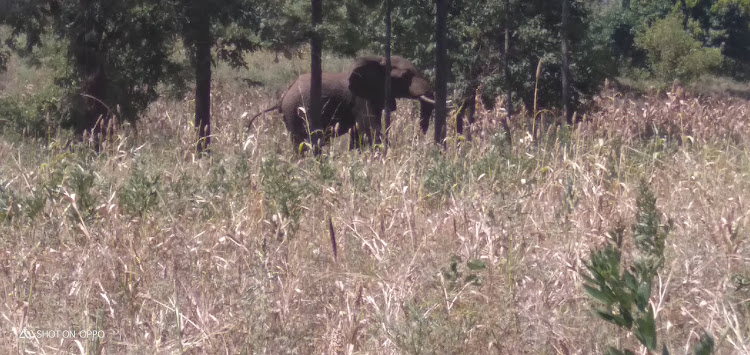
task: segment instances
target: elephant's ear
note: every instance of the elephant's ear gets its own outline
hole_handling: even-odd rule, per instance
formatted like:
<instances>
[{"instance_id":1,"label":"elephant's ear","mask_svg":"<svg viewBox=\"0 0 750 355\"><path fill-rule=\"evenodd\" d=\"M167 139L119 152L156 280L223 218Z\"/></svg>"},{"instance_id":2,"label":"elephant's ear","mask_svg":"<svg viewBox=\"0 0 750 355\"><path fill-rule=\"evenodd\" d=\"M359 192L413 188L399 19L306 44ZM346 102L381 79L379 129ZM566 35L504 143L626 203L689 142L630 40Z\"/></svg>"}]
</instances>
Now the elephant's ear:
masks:
<instances>
[{"instance_id":1,"label":"elephant's ear","mask_svg":"<svg viewBox=\"0 0 750 355\"><path fill-rule=\"evenodd\" d=\"M385 74L384 63L381 63L382 58L374 57L362 57L357 60L353 68L349 77L349 89L354 95L370 99L374 99L382 96L384 92L384 76Z\"/></svg>"}]
</instances>

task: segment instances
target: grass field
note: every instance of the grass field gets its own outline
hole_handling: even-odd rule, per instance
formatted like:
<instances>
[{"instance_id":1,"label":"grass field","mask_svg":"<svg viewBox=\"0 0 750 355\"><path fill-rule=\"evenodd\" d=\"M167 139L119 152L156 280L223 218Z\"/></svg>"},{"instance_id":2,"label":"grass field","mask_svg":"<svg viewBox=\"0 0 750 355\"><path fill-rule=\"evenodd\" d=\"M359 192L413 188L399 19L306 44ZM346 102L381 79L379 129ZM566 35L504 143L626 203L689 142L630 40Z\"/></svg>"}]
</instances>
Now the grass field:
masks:
<instances>
[{"instance_id":1,"label":"grass field","mask_svg":"<svg viewBox=\"0 0 750 355\"><path fill-rule=\"evenodd\" d=\"M500 123L502 112L480 110L472 141L457 140L451 124L447 148L442 152L416 128L416 102L399 102L387 157L379 151L349 152L342 137L326 149L325 159L295 157L280 117L270 115L245 130L245 119L272 103L275 94L302 66L268 55L251 64L251 72L219 71L213 94L213 144L210 158L196 159L191 99L157 101L139 123L137 132L125 129L97 155L83 145L64 150L67 134L58 133L46 139L25 139L7 132L0 139L0 353L73 354L311 354L336 353L421 354L588 354L601 353L609 346L621 346L645 353L633 336L596 317L581 283L590 251L605 245L608 230L625 226L624 259L634 250L630 227L635 221L637 192L642 180L653 190L662 219L674 223L666 240L665 263L654 283L650 301L655 311L658 340L676 354L688 353L704 330L714 336L717 354L750 354L750 103L736 98L693 97L678 91L636 99L605 89L597 100L599 108L574 129L544 124L535 143L528 133L529 115L514 117L512 146L508 144ZM42 334L35 339L19 339L24 330ZM267 85L247 87L242 78ZM329 69L345 65L331 59Z\"/></svg>"}]
</instances>

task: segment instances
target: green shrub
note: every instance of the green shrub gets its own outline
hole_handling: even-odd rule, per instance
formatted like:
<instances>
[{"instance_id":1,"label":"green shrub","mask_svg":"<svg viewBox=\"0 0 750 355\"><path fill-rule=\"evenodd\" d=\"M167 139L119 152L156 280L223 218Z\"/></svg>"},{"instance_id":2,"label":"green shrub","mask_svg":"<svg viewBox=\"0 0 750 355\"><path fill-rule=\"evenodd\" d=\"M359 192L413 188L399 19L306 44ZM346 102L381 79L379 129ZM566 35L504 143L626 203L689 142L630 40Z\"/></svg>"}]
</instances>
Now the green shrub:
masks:
<instances>
[{"instance_id":1,"label":"green shrub","mask_svg":"<svg viewBox=\"0 0 750 355\"><path fill-rule=\"evenodd\" d=\"M299 171L296 171L290 163L280 160L276 155L272 154L263 159L260 172L261 178L261 185L265 204L269 211L279 215L282 224L288 223L290 234L294 234L299 226L299 221L304 211L302 204L303 197L310 191L309 183L303 178L299 176Z\"/></svg>"},{"instance_id":2,"label":"green shrub","mask_svg":"<svg viewBox=\"0 0 750 355\"><path fill-rule=\"evenodd\" d=\"M458 162L448 160L440 151L436 149L432 152L432 156L424 173L424 186L428 198L437 199L443 199L449 197L451 193L460 188L461 182L466 175L465 170Z\"/></svg>"},{"instance_id":3,"label":"green shrub","mask_svg":"<svg viewBox=\"0 0 750 355\"><path fill-rule=\"evenodd\" d=\"M135 216L142 217L150 210L157 206L158 200L160 175L151 176L145 172L142 168L137 167L132 170L131 175L123 186L118 190L117 195L120 203L120 207L126 212Z\"/></svg>"},{"instance_id":4,"label":"green shrub","mask_svg":"<svg viewBox=\"0 0 750 355\"><path fill-rule=\"evenodd\" d=\"M95 215L96 209L96 196L92 192L95 181L95 175L91 172L92 168L89 166L76 165L72 170L68 182L72 190L76 197L75 199L77 211L68 210L70 221L78 221L79 216L84 221L90 220Z\"/></svg>"},{"instance_id":5,"label":"green shrub","mask_svg":"<svg viewBox=\"0 0 750 355\"><path fill-rule=\"evenodd\" d=\"M654 21L652 25L637 34L635 38L636 46L644 50L647 54L647 60L652 73L656 78L667 81L678 79L690 81L719 67L722 62L722 55L719 48L703 47L701 43L683 29L682 21L679 15L673 14L662 19Z\"/></svg>"},{"instance_id":6,"label":"green shrub","mask_svg":"<svg viewBox=\"0 0 750 355\"><path fill-rule=\"evenodd\" d=\"M664 264L665 241L672 227L672 221L662 225L660 212L656 207L656 199L646 183L642 181L636 201L636 221L631 227L636 251L629 266L622 267L622 257L625 228L621 227L616 228L608 234L609 242L603 249L591 250L589 262L585 263L588 273L583 275L585 292L600 306L593 309L595 315L604 320L632 333L642 346L651 351L657 351L657 336L654 310L649 301L651 296L652 282ZM712 354L714 346L713 338L705 332L694 348L694 354ZM610 347L606 354L635 354L630 350L621 350ZM666 345L662 345L661 354L669 354Z\"/></svg>"},{"instance_id":7,"label":"green shrub","mask_svg":"<svg viewBox=\"0 0 750 355\"><path fill-rule=\"evenodd\" d=\"M25 97L8 97L0 98L0 131L10 131L27 136L38 137L44 137L48 135L53 128L58 126L63 119L60 103L61 91L53 86L34 93L33 95Z\"/></svg>"},{"instance_id":8,"label":"green shrub","mask_svg":"<svg viewBox=\"0 0 750 355\"><path fill-rule=\"evenodd\" d=\"M9 188L5 186L5 183L0 183L0 221L11 222L14 217L18 212L17 198L13 192Z\"/></svg>"}]
</instances>

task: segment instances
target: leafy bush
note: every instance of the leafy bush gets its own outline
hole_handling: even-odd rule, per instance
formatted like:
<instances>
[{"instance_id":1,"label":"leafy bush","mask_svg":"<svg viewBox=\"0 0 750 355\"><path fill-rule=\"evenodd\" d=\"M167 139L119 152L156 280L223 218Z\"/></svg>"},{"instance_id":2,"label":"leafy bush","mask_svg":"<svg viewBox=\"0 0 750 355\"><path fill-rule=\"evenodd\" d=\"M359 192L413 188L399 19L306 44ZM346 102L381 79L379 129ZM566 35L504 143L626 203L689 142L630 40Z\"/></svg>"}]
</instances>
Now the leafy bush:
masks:
<instances>
[{"instance_id":1,"label":"leafy bush","mask_svg":"<svg viewBox=\"0 0 750 355\"><path fill-rule=\"evenodd\" d=\"M151 176L145 172L143 168L135 167L132 172L126 183L118 190L117 195L122 209L126 212L135 216L142 217L150 210L157 206L158 202L159 184L160 175Z\"/></svg>"},{"instance_id":2,"label":"leafy bush","mask_svg":"<svg viewBox=\"0 0 750 355\"><path fill-rule=\"evenodd\" d=\"M282 161L275 155L271 155L263 159L260 172L261 176L261 183L264 199L264 203L268 209L281 217L283 224L288 224L290 233L294 234L299 226L299 221L304 211L302 204L302 199L306 195L310 188L309 184L302 178L299 175L288 162Z\"/></svg>"},{"instance_id":3,"label":"leafy bush","mask_svg":"<svg viewBox=\"0 0 750 355\"><path fill-rule=\"evenodd\" d=\"M427 193L427 197L440 200L449 197L452 192L459 188L464 177L466 175L465 170L458 162L450 161L438 150L434 150L432 156L424 173L424 187Z\"/></svg>"},{"instance_id":4,"label":"leafy bush","mask_svg":"<svg viewBox=\"0 0 750 355\"><path fill-rule=\"evenodd\" d=\"M656 21L650 26L636 35L635 40L636 45L647 53L647 59L652 73L659 79L670 81L674 79L680 79L686 81L690 81L719 67L722 61L721 49L704 47L701 43L683 29L682 20L674 13L664 18Z\"/></svg>"},{"instance_id":5,"label":"leafy bush","mask_svg":"<svg viewBox=\"0 0 750 355\"><path fill-rule=\"evenodd\" d=\"M95 175L91 172L92 168L91 166L86 166L78 165L73 168L68 181L75 195L76 208L75 213L69 209L69 218L73 221L77 221L79 217L84 221L88 220L94 216L96 211L96 196L92 192L95 181Z\"/></svg>"},{"instance_id":6,"label":"leafy bush","mask_svg":"<svg viewBox=\"0 0 750 355\"><path fill-rule=\"evenodd\" d=\"M590 259L586 266L588 273L583 275L585 292L602 307L594 308L594 314L600 318L632 333L641 344L650 351L657 351L657 337L654 311L650 301L652 283L658 272L663 267L665 242L671 228L671 222L662 225L660 213L656 207L656 199L646 183L642 181L636 203L637 209L635 222L632 227L634 242L637 252L633 259L632 264L621 271L622 253L625 228L619 227L608 233L609 242L603 249L591 250ZM709 354L713 352L714 342L710 335L704 334L694 349L695 354ZM607 350L607 354L635 354L629 350L621 350L611 347ZM666 345L662 345L662 354L669 354Z\"/></svg>"},{"instance_id":7,"label":"leafy bush","mask_svg":"<svg viewBox=\"0 0 750 355\"><path fill-rule=\"evenodd\" d=\"M5 186L5 183L0 183L0 221L11 222L14 217L18 212L17 198L14 193L10 189Z\"/></svg>"},{"instance_id":8,"label":"leafy bush","mask_svg":"<svg viewBox=\"0 0 750 355\"><path fill-rule=\"evenodd\" d=\"M60 104L60 100L61 94L59 89L53 86L34 93L33 95L26 97L10 97L0 98L0 130L15 132L26 136L39 137L44 137L50 134L50 130L58 125L64 118Z\"/></svg>"}]
</instances>

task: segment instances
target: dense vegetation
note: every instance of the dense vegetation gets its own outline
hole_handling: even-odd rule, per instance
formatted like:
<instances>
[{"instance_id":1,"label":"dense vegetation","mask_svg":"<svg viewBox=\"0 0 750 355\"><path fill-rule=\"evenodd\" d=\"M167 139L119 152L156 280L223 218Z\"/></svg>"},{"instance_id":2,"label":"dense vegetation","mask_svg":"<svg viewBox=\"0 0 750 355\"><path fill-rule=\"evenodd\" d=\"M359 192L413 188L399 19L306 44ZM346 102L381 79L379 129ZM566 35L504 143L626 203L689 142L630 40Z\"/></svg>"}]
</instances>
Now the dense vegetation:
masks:
<instances>
[{"instance_id":1,"label":"dense vegetation","mask_svg":"<svg viewBox=\"0 0 750 355\"><path fill-rule=\"evenodd\" d=\"M265 49L289 56L304 49L312 33L321 34L324 49L344 56L365 52L384 53L384 8L380 1L351 0L323 3L323 24L312 29L310 1L225 0L220 3L194 0L100 2L94 1L25 0L0 2L3 44L0 48L0 69L12 50L38 65L46 55L56 54L54 74L58 101L47 98L28 99L26 107L17 107L17 98L4 98L0 111L6 116L4 125L43 136L42 119L74 126L77 133L93 128L99 117L135 121L158 96L168 93L182 95L187 89L186 81L196 80L196 123L202 140L208 139L211 71L211 57L244 67L243 53ZM744 81L750 72L750 4L745 0L708 1L638 0L608 1L569 1L569 18L563 33L561 8L547 1L495 0L461 0L448 3L446 41L449 69L449 92L459 108L479 90L486 107L493 107L501 93L510 93L514 103L523 103L526 108L552 109L561 107L562 32L569 43L570 97L567 104L581 113L607 77L642 86L667 87L677 78L686 84L710 73ZM393 8L393 53L407 57L433 75L435 63L435 8L432 0L399 1ZM510 33L507 56L504 35L506 28ZM44 54L44 46L57 48ZM42 89L39 95L50 95Z\"/></svg>"},{"instance_id":2,"label":"dense vegetation","mask_svg":"<svg viewBox=\"0 0 750 355\"><path fill-rule=\"evenodd\" d=\"M386 37L386 1L158 0L0 0L0 261L0 320L6 330L0 352L149 353L565 353L749 353L750 345L750 245L748 241L750 184L750 105L741 96L750 77L750 0L626 0L618 1L468 0L440 1L441 12L431 0L392 1L390 42ZM280 119L268 117L246 128L248 117L272 105L291 79L320 65L324 71L345 71L354 55L386 52L388 44L447 89L446 129L435 134L442 146L418 132L416 107L404 101L394 113L388 150L348 151L343 138L326 147L322 160L294 156ZM99 331L67 338L31 336L28 332L69 329ZM457 126L461 115L478 117L473 127ZM446 72L438 73L438 50L445 49ZM580 120L577 125L565 125L566 107ZM322 23L310 13L322 3ZM90 134L109 139L83 141Z\"/></svg>"}]
</instances>

